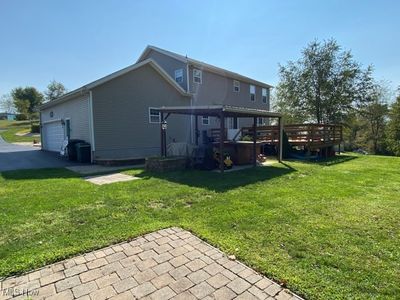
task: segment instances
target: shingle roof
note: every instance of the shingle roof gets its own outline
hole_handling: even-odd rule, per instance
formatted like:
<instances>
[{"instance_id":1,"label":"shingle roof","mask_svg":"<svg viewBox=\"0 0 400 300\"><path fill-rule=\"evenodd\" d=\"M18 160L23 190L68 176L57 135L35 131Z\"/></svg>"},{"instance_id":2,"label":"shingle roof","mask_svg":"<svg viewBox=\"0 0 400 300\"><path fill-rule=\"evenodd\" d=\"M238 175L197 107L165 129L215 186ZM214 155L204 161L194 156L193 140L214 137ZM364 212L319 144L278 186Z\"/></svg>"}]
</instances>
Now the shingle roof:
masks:
<instances>
[{"instance_id":1,"label":"shingle roof","mask_svg":"<svg viewBox=\"0 0 400 300\"><path fill-rule=\"evenodd\" d=\"M200 68L205 69L211 72L219 74L223 76L229 77L245 82L251 83L263 87L272 88L273 86L263 82L258 81L253 79L231 71L221 68L217 67L213 65L184 56L164 49L159 48L155 46L149 45L145 49L142 53L137 62L139 62L144 59L151 50L158 52L171 57L177 60Z\"/></svg>"}]
</instances>

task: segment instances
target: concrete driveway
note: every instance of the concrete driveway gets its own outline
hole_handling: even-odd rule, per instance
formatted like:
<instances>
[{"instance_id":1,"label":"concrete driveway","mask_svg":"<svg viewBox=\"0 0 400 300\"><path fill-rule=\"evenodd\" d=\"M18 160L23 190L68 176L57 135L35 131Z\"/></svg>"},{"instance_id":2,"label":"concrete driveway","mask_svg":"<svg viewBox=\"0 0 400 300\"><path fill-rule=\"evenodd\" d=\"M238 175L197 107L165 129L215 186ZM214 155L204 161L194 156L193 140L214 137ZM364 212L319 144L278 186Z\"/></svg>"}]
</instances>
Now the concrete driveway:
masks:
<instances>
[{"instance_id":1,"label":"concrete driveway","mask_svg":"<svg viewBox=\"0 0 400 300\"><path fill-rule=\"evenodd\" d=\"M80 164L72 162L60 158L58 154L56 153L41 151L39 147L27 146L16 145L5 142L0 135L0 171L18 170L25 169L51 168L55 168L78 165Z\"/></svg>"}]
</instances>

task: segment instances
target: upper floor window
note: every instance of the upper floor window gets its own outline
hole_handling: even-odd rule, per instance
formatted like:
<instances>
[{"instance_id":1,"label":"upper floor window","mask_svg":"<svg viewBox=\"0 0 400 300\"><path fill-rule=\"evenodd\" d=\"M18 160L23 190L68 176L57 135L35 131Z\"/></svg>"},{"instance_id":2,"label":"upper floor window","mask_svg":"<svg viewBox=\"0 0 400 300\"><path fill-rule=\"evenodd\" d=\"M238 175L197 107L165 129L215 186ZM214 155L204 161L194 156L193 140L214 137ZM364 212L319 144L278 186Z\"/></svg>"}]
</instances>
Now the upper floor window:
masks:
<instances>
[{"instance_id":1,"label":"upper floor window","mask_svg":"<svg viewBox=\"0 0 400 300\"><path fill-rule=\"evenodd\" d=\"M209 116L202 116L202 125L209 125L210 123L210 121Z\"/></svg>"},{"instance_id":2,"label":"upper floor window","mask_svg":"<svg viewBox=\"0 0 400 300\"><path fill-rule=\"evenodd\" d=\"M161 116L160 112L156 109L151 107L149 107L149 123L160 123L161 121Z\"/></svg>"},{"instance_id":3,"label":"upper floor window","mask_svg":"<svg viewBox=\"0 0 400 300\"><path fill-rule=\"evenodd\" d=\"M268 101L268 99L269 89L265 88L262 88L262 101L263 103L267 103Z\"/></svg>"},{"instance_id":4,"label":"upper floor window","mask_svg":"<svg viewBox=\"0 0 400 300\"><path fill-rule=\"evenodd\" d=\"M175 81L179 83L182 83L183 81L183 69L178 69L176 70L175 71Z\"/></svg>"},{"instance_id":5,"label":"upper floor window","mask_svg":"<svg viewBox=\"0 0 400 300\"><path fill-rule=\"evenodd\" d=\"M233 80L233 91L235 92L239 92L240 90L240 82L236 80Z\"/></svg>"},{"instance_id":6,"label":"upper floor window","mask_svg":"<svg viewBox=\"0 0 400 300\"><path fill-rule=\"evenodd\" d=\"M256 89L254 85L250 85L250 99L251 101L255 101L256 97Z\"/></svg>"},{"instance_id":7,"label":"upper floor window","mask_svg":"<svg viewBox=\"0 0 400 300\"><path fill-rule=\"evenodd\" d=\"M193 69L193 81L194 83L198 83L201 84L202 82L202 71L197 69Z\"/></svg>"}]
</instances>

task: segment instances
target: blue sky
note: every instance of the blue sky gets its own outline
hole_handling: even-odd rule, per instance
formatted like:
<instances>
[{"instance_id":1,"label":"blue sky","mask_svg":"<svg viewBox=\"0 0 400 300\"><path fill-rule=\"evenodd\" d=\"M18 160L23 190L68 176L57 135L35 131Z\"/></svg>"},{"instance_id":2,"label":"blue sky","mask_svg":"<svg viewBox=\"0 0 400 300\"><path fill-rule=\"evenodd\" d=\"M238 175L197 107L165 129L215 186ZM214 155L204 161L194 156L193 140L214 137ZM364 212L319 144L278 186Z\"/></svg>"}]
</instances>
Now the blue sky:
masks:
<instances>
[{"instance_id":1,"label":"blue sky","mask_svg":"<svg viewBox=\"0 0 400 300\"><path fill-rule=\"evenodd\" d=\"M346 49L351 50L357 60L365 65L374 64L376 79L390 81L393 87L400 86L400 1L343 1L197 1L123 1L82 0L78 1L34 0L0 0L0 94L8 93L13 87L32 85L43 91L52 78L61 82L71 90L134 63L146 45L150 44L204 61L274 85L278 82L278 64L297 59L302 48L316 38L320 40L334 38Z\"/></svg>"}]
</instances>

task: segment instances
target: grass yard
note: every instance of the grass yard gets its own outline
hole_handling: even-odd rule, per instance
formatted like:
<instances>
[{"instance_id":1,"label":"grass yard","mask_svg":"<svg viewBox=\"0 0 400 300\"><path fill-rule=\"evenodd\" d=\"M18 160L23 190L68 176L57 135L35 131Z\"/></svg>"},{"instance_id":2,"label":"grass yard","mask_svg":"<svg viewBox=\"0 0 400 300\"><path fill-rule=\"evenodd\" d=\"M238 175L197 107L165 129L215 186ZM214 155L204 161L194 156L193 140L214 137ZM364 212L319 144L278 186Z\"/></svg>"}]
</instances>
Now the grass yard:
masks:
<instances>
[{"instance_id":1,"label":"grass yard","mask_svg":"<svg viewBox=\"0 0 400 300\"><path fill-rule=\"evenodd\" d=\"M33 140L39 141L40 143L40 136L19 136L15 134L18 133L29 133L31 129L31 121L14 121L0 120L0 134L4 140L10 143L19 142L32 142L33 144Z\"/></svg>"},{"instance_id":2,"label":"grass yard","mask_svg":"<svg viewBox=\"0 0 400 300\"><path fill-rule=\"evenodd\" d=\"M190 230L223 250L234 254L241 260L270 277L286 285L295 292L309 299L392 299L400 296L400 158L372 156L343 156L339 159L317 164L294 162L224 174L202 171L175 172L161 175L147 174L141 170L130 170L126 173L142 176L142 180L99 186L84 182L74 173L63 169L5 172L0 175L0 276L6 276L35 268L83 252L165 227L180 226Z\"/></svg>"}]
</instances>

